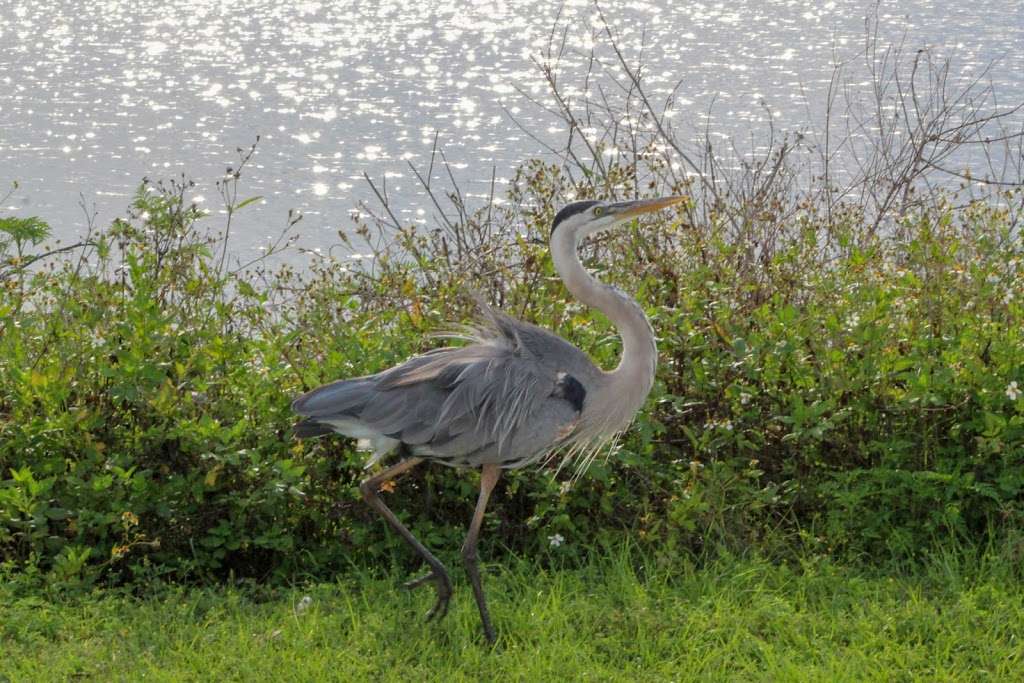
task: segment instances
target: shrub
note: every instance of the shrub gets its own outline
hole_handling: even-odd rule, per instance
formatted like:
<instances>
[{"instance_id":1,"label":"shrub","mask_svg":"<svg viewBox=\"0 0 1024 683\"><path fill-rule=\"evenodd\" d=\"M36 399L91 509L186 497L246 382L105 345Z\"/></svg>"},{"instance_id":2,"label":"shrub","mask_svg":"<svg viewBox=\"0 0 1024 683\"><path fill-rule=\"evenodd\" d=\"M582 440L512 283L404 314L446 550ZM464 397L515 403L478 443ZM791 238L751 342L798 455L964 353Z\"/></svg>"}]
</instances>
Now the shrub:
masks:
<instances>
[{"instance_id":1,"label":"shrub","mask_svg":"<svg viewBox=\"0 0 1024 683\"><path fill-rule=\"evenodd\" d=\"M95 236L88 262L8 275L0 328L0 465L0 547L9 566L38 566L60 582L168 573L175 576L335 570L354 560L390 557L401 545L357 499L361 457L344 438L297 442L290 437L290 398L301 390L336 377L377 371L435 343L423 334L469 312L462 289L487 281L492 298L575 341L606 367L614 363L619 342L605 319L565 298L542 247L535 245L557 200L541 193L564 182L555 168L536 166L517 183L517 204L543 208L525 219L526 234L502 233L518 216L463 225L464 259L437 248L450 238L405 229L368 271L337 261L320 261L309 274L233 272L218 267L221 243L201 230L200 214L187 200L188 184L142 185L131 216ZM678 551L810 543L816 549L872 558L913 556L950 536L977 543L1019 523L1024 475L1024 401L1010 387L1024 385L1019 238L1006 230L999 209L977 206L907 218L902 239L839 253L826 266L807 268L818 250L814 215L807 215L803 239L777 251L754 280L735 269L735 247L718 231L669 222L629 230L591 248L587 258L605 279L637 292L661 337L661 364L653 397L614 457L594 465L582 483L568 488L550 471L510 472L494 500L488 538L523 554L582 556L629 533L671 559ZM443 468L423 468L401 482L395 504L427 544L456 549L475 500L473 477ZM556 533L570 542L549 548Z\"/></svg>"}]
</instances>

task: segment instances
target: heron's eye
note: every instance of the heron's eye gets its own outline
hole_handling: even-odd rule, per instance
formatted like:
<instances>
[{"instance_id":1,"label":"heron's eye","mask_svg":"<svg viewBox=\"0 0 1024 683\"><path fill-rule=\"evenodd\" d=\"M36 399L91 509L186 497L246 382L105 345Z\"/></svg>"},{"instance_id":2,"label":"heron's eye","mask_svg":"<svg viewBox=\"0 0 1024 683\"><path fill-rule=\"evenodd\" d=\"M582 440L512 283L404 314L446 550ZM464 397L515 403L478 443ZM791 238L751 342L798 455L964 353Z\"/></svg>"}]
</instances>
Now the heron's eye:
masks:
<instances>
[{"instance_id":1,"label":"heron's eye","mask_svg":"<svg viewBox=\"0 0 1024 683\"><path fill-rule=\"evenodd\" d=\"M601 217L605 212L605 208L602 206L596 206L593 210L593 215L596 217Z\"/></svg>"}]
</instances>

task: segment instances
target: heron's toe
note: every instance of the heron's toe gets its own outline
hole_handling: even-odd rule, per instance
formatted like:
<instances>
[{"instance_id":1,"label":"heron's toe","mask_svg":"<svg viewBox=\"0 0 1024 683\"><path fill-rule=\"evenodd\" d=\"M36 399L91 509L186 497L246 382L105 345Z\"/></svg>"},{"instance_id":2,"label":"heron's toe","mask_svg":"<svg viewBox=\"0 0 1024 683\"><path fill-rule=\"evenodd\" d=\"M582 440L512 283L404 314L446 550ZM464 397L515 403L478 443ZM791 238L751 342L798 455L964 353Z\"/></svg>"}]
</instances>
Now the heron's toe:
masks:
<instances>
[{"instance_id":1,"label":"heron's toe","mask_svg":"<svg viewBox=\"0 0 1024 683\"><path fill-rule=\"evenodd\" d=\"M445 571L432 570L421 576L403 584L407 588L412 589L430 582L434 583L437 596L437 600L431 609L427 612L425 620L430 621L435 618L442 619L447 613L449 604L453 591L450 578Z\"/></svg>"},{"instance_id":2,"label":"heron's toe","mask_svg":"<svg viewBox=\"0 0 1024 683\"><path fill-rule=\"evenodd\" d=\"M444 594L439 591L438 593L437 600L432 608L427 613L424 620L428 622L436 618L439 621L446 616L450 601L451 593Z\"/></svg>"}]
</instances>

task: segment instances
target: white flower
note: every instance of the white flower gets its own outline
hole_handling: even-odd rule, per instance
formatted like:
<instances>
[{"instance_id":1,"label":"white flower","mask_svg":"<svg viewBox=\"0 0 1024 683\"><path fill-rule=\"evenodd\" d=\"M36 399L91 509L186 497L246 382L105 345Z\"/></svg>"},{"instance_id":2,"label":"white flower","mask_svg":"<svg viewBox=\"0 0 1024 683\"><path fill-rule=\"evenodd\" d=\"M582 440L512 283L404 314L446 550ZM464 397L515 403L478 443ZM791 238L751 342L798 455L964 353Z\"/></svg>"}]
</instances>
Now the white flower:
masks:
<instances>
[{"instance_id":1,"label":"white flower","mask_svg":"<svg viewBox=\"0 0 1024 683\"><path fill-rule=\"evenodd\" d=\"M1005 391L1006 396L1012 401L1015 401L1022 396L1022 391L1018 387L1018 381L1011 381L1008 385Z\"/></svg>"},{"instance_id":2,"label":"white flower","mask_svg":"<svg viewBox=\"0 0 1024 683\"><path fill-rule=\"evenodd\" d=\"M295 612L297 615L303 613L308 610L312 603L312 598L307 595L302 598L298 603L295 608Z\"/></svg>"},{"instance_id":3,"label":"white flower","mask_svg":"<svg viewBox=\"0 0 1024 683\"><path fill-rule=\"evenodd\" d=\"M548 537L550 547L558 547L562 545L565 541L564 537L560 534L557 533Z\"/></svg>"}]
</instances>

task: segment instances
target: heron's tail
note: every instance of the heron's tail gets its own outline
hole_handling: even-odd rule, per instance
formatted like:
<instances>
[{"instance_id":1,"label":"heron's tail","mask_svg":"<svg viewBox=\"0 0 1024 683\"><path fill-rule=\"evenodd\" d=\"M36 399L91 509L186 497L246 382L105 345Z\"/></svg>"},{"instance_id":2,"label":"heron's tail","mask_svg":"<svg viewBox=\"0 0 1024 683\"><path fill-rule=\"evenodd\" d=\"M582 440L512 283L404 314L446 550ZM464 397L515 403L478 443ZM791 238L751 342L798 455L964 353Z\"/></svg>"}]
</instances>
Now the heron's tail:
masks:
<instances>
[{"instance_id":1,"label":"heron's tail","mask_svg":"<svg viewBox=\"0 0 1024 683\"><path fill-rule=\"evenodd\" d=\"M296 437L302 439L311 438L333 433L334 431L331 426L319 422L312 418L308 418L300 421L294 425L293 432Z\"/></svg>"},{"instance_id":2,"label":"heron's tail","mask_svg":"<svg viewBox=\"0 0 1024 683\"><path fill-rule=\"evenodd\" d=\"M368 383L362 378L348 380L341 380L316 388L297 398L292 404L292 409L303 418L293 428L295 436L300 439L316 437L338 431L337 426L330 422L349 417L347 413L357 412L365 405Z\"/></svg>"},{"instance_id":3,"label":"heron's tail","mask_svg":"<svg viewBox=\"0 0 1024 683\"><path fill-rule=\"evenodd\" d=\"M380 398L380 393L376 388L377 377L363 377L337 381L317 388L297 398L292 405L293 410L303 418L293 428L296 437L302 439L337 433L356 438L360 449L373 451L374 455L369 464L376 462L380 457L394 449L400 441L382 433L378 427L359 417L374 398Z\"/></svg>"},{"instance_id":4,"label":"heron's tail","mask_svg":"<svg viewBox=\"0 0 1024 683\"><path fill-rule=\"evenodd\" d=\"M352 414L360 410L372 394L373 380L368 378L355 378L336 381L316 388L296 398L292 404L292 410L305 418L319 418Z\"/></svg>"}]
</instances>

